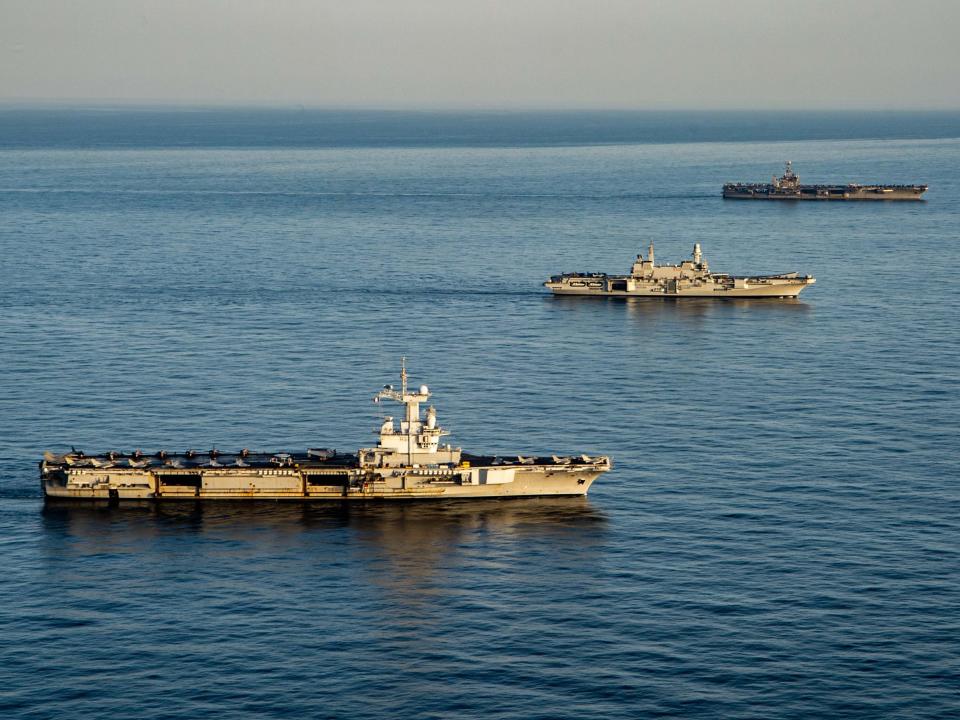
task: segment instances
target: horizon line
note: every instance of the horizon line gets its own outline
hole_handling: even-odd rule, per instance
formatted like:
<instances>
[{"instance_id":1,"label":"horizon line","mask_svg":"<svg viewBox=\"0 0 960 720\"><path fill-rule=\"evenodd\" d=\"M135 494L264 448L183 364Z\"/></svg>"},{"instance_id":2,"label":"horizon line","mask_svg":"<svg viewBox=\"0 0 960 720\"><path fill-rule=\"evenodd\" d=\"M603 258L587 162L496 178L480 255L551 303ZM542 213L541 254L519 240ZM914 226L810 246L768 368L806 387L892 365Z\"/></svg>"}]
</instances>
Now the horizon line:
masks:
<instances>
[{"instance_id":1,"label":"horizon line","mask_svg":"<svg viewBox=\"0 0 960 720\"><path fill-rule=\"evenodd\" d=\"M257 102L253 101L209 102L160 100L70 99L0 99L0 110L21 109L100 110L167 110L176 111L253 110L407 113L619 113L801 113L960 113L960 107L910 106L879 106L845 107L841 106L807 107L748 107L628 106L505 105L401 105L349 104L313 104L298 102Z\"/></svg>"}]
</instances>

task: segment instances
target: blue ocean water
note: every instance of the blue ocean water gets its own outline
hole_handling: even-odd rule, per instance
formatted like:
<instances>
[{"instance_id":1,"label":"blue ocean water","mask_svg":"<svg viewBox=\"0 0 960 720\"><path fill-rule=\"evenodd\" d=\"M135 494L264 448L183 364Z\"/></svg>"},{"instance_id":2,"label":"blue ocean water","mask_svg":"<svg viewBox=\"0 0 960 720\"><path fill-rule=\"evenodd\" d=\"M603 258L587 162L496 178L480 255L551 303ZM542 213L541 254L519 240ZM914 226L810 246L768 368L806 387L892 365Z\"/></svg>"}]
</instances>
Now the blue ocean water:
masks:
<instances>
[{"instance_id":1,"label":"blue ocean water","mask_svg":"<svg viewBox=\"0 0 960 720\"><path fill-rule=\"evenodd\" d=\"M960 338L956 310L960 256L960 114L679 115L632 114L417 114L256 112L74 111L0 111L0 716L7 718L442 718L942 718L957 714L960 682L960 459ZM428 382L453 441L472 451L611 454L616 467L583 499L350 506L191 504L150 507L44 507L35 466L44 449L355 448L370 442L378 417L370 396L396 374L405 354L415 383ZM714 270L739 273L799 270L818 279L796 302L618 301L551 298L539 284L551 273L576 270L624 271L652 239L660 262L681 259L699 241ZM722 201L723 181L766 179L788 158L805 181L928 182L927 202L798 204Z\"/></svg>"}]
</instances>

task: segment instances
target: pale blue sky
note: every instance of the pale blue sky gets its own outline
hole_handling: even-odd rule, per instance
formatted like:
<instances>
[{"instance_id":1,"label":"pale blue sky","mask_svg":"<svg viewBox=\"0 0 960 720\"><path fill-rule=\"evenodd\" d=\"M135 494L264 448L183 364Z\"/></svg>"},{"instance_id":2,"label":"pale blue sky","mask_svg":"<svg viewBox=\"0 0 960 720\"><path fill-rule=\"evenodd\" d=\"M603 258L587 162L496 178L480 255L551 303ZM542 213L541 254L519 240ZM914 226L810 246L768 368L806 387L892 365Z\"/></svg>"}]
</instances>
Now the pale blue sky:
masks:
<instances>
[{"instance_id":1,"label":"pale blue sky","mask_svg":"<svg viewBox=\"0 0 960 720\"><path fill-rule=\"evenodd\" d=\"M590 0L155 0L0 0L0 101L104 101L422 108L960 108L960 0L723 0Z\"/></svg>"}]
</instances>

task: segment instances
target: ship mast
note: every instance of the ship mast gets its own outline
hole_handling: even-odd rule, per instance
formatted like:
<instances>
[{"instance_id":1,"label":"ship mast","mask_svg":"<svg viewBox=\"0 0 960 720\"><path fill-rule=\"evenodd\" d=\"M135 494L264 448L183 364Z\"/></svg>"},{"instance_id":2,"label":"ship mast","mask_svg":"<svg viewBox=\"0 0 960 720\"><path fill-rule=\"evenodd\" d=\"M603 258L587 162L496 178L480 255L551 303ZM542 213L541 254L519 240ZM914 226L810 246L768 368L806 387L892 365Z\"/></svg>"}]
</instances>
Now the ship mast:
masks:
<instances>
[{"instance_id":1,"label":"ship mast","mask_svg":"<svg viewBox=\"0 0 960 720\"><path fill-rule=\"evenodd\" d=\"M399 432L395 429L392 418L387 417L380 429L380 448L389 448L406 456L407 464L412 466L420 457L420 462L427 461L429 456L437 453L439 437L450 434L436 425L436 411L430 406L425 422L421 419L420 404L428 401L431 396L429 388L424 384L415 390L408 389L408 379L404 356L401 360L401 386L398 392L392 385L386 385L374 398L374 403L379 403L383 400L391 400L405 405L405 415L399 426Z\"/></svg>"}]
</instances>

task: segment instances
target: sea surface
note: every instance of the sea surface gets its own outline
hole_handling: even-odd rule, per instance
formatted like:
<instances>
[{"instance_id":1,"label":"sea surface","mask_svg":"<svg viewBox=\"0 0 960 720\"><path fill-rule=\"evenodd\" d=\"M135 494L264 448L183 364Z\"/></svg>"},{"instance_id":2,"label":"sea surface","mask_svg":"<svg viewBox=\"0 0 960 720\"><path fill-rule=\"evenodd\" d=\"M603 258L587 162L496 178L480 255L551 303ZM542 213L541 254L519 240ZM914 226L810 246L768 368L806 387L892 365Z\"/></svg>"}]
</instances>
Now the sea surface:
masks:
<instances>
[{"instance_id":1,"label":"sea surface","mask_svg":"<svg viewBox=\"0 0 960 720\"><path fill-rule=\"evenodd\" d=\"M960 114L404 113L7 107L0 117L0 718L506 718L948 718L960 714ZM360 447L370 443L380 418L372 394L396 377L404 355L414 382L430 384L441 423L471 452L612 454L616 466L582 499L341 505L193 503L133 507L44 506L36 466L44 450ZM651 240L659 262L680 261L700 242L713 270L742 274L798 270L818 279L797 301L728 302L552 298L540 283L561 270L624 272ZM804 181L927 182L923 203L776 203L721 200L725 180L766 180L789 158Z\"/></svg>"}]
</instances>

